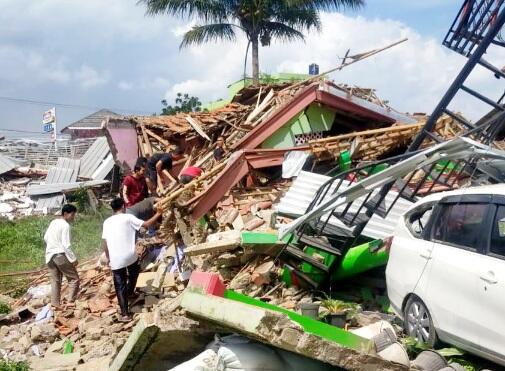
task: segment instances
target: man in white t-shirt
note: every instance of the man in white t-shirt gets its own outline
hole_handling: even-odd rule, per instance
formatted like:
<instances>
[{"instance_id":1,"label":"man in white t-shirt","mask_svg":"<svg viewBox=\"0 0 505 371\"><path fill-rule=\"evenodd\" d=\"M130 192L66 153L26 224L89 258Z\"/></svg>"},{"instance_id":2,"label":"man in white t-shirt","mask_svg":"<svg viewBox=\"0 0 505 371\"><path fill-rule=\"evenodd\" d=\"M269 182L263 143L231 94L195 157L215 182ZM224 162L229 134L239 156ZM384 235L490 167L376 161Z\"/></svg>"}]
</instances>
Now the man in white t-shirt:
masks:
<instances>
[{"instance_id":1,"label":"man in white t-shirt","mask_svg":"<svg viewBox=\"0 0 505 371\"><path fill-rule=\"evenodd\" d=\"M135 249L136 232L142 227L147 228L154 224L162 214L159 209L149 220L145 221L139 219L133 215L125 214L125 205L123 199L119 198L115 198L111 203L114 215L105 220L103 224L103 231L102 235L104 250L109 262L113 275L114 284L119 305L121 310L121 314L119 318L120 322L126 322L131 320L131 316L128 310L128 297L133 296L140 269L140 267Z\"/></svg>"},{"instance_id":2,"label":"man in white t-shirt","mask_svg":"<svg viewBox=\"0 0 505 371\"><path fill-rule=\"evenodd\" d=\"M60 303L60 298L62 278L64 275L68 282L69 287L67 300L68 304L74 302L77 296L79 289L79 277L76 268L77 264L77 260L75 255L71 248L70 237L70 227L69 223L73 221L77 211L76 207L70 204L65 204L62 208L62 216L52 221L45 233L44 238L46 246L45 260L49 270L51 278L51 302L53 306L59 307Z\"/></svg>"}]
</instances>

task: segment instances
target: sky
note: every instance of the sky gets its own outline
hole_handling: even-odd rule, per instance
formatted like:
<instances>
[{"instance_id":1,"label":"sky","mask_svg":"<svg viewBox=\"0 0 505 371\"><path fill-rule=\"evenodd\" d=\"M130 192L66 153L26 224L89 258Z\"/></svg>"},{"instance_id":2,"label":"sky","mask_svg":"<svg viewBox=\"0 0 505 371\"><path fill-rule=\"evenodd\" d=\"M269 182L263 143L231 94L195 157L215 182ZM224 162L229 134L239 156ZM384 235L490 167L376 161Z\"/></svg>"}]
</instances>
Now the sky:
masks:
<instances>
[{"instance_id":1,"label":"sky","mask_svg":"<svg viewBox=\"0 0 505 371\"><path fill-rule=\"evenodd\" d=\"M181 37L195 22L190 19L177 19L166 16L147 17L144 7L135 0L0 0L0 126L0 135L30 136L42 130L41 114L55 103L66 104L56 106L59 129L101 108L106 108L121 114L152 114L161 110L161 99L173 102L177 92L190 93L205 102L227 97L227 85L241 78L246 41L241 35L235 43L218 43L178 50ZM269 48L260 48L260 69L269 74L280 72L307 73L309 63L319 63L322 72L338 65L340 57L350 48L351 54L381 47L405 37L410 41L330 76L337 82L373 88L396 109L406 112L431 112L464 63L464 58L440 45L461 4L462 0L369 0L363 10L321 14L323 31L307 33L306 42L284 44L275 42ZM493 97L499 97L500 92L487 72L479 69L471 77L470 82ZM475 120L486 110L463 97L454 103L454 110L460 110ZM489 56L490 60L503 61L505 55L501 50ZM11 98L45 102L50 104L32 104L12 100Z\"/></svg>"}]
</instances>

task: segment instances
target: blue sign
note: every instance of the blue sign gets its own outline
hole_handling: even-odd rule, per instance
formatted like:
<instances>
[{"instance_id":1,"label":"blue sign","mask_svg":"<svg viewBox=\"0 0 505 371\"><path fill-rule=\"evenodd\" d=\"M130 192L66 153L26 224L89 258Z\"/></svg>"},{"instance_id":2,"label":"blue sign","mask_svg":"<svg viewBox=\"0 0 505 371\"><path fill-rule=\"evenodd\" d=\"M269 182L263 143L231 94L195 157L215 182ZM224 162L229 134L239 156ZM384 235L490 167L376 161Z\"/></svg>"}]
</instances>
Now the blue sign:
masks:
<instances>
[{"instance_id":1,"label":"blue sign","mask_svg":"<svg viewBox=\"0 0 505 371\"><path fill-rule=\"evenodd\" d=\"M43 126L43 131L47 133L53 132L54 129L53 124L54 123L48 123Z\"/></svg>"}]
</instances>

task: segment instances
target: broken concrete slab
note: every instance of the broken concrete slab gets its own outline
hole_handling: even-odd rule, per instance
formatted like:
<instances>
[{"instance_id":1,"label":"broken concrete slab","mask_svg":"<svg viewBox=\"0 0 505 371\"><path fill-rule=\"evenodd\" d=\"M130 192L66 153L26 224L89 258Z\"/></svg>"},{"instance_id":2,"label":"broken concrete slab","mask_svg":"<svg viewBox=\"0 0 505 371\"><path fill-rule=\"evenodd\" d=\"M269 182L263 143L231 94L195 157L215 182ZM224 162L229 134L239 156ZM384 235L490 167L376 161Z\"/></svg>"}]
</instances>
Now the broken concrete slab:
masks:
<instances>
[{"instance_id":1,"label":"broken concrete slab","mask_svg":"<svg viewBox=\"0 0 505 371\"><path fill-rule=\"evenodd\" d=\"M268 261L264 263L263 263L254 269L254 270L251 277L252 282L256 285L259 286L263 285L268 284L271 282L271 274L274 270L275 266L273 261Z\"/></svg>"},{"instance_id":2,"label":"broken concrete slab","mask_svg":"<svg viewBox=\"0 0 505 371\"><path fill-rule=\"evenodd\" d=\"M231 239L227 240L221 240L213 242L208 242L200 244L187 247L185 251L185 256L193 256L211 253L219 253L233 250L240 245L240 239Z\"/></svg>"},{"instance_id":3,"label":"broken concrete slab","mask_svg":"<svg viewBox=\"0 0 505 371\"><path fill-rule=\"evenodd\" d=\"M77 366L82 357L79 351L74 353L65 354L51 353L47 353L43 358L35 357L30 364L32 370L53 370L72 369Z\"/></svg>"},{"instance_id":4,"label":"broken concrete slab","mask_svg":"<svg viewBox=\"0 0 505 371\"><path fill-rule=\"evenodd\" d=\"M210 295L202 295L194 292L186 291L183 296L181 305L189 313L197 318L205 319L236 331L256 340L327 363L350 370L405 370L409 368L386 361L374 354L373 347L370 341L338 328L310 319L322 329L319 333L329 337L324 338L307 331L298 323L292 320L287 314L236 301ZM338 338L339 342L334 340Z\"/></svg>"},{"instance_id":5,"label":"broken concrete slab","mask_svg":"<svg viewBox=\"0 0 505 371\"><path fill-rule=\"evenodd\" d=\"M241 235L240 231L234 230L229 230L227 231L219 232L208 235L207 238L206 242L214 242L228 240L239 240L241 239Z\"/></svg>"},{"instance_id":6,"label":"broken concrete slab","mask_svg":"<svg viewBox=\"0 0 505 371\"><path fill-rule=\"evenodd\" d=\"M76 371L83 371L96 370L94 371L108 370L109 364L112 358L112 357L108 356L106 357L105 357L93 359L84 364L81 364L77 366Z\"/></svg>"},{"instance_id":7,"label":"broken concrete slab","mask_svg":"<svg viewBox=\"0 0 505 371\"><path fill-rule=\"evenodd\" d=\"M163 262L159 265L155 275L155 277L152 283L153 288L157 289L158 290L162 287L167 270L168 266L168 264Z\"/></svg>"},{"instance_id":8,"label":"broken concrete slab","mask_svg":"<svg viewBox=\"0 0 505 371\"><path fill-rule=\"evenodd\" d=\"M214 334L223 329L185 317L173 315L160 315L155 312L142 314L128 339L115 358L109 368L110 371L169 369L203 351L208 343L214 338Z\"/></svg>"},{"instance_id":9,"label":"broken concrete slab","mask_svg":"<svg viewBox=\"0 0 505 371\"><path fill-rule=\"evenodd\" d=\"M140 273L136 284L136 288L141 290L144 291L150 291L154 290L153 283L156 278L157 274L156 272L143 272L141 273Z\"/></svg>"},{"instance_id":10,"label":"broken concrete slab","mask_svg":"<svg viewBox=\"0 0 505 371\"><path fill-rule=\"evenodd\" d=\"M277 256L281 250L285 246L285 242L278 240L278 236L276 232L268 232L246 231L241 232L241 238L242 242L241 245L246 255L255 254L263 254L273 256Z\"/></svg>"}]
</instances>

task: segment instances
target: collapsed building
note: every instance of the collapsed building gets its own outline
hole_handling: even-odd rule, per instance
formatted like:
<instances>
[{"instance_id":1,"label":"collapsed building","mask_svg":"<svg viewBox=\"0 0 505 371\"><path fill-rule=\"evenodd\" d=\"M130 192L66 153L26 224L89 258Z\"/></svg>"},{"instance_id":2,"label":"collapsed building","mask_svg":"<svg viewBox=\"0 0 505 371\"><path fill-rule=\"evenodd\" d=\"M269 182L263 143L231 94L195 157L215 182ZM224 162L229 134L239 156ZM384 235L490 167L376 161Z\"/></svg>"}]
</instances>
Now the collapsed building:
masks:
<instances>
[{"instance_id":1,"label":"collapsed building","mask_svg":"<svg viewBox=\"0 0 505 371\"><path fill-rule=\"evenodd\" d=\"M409 369L417 361L385 355L376 337L367 336L359 329L388 317L386 313L360 313L347 319L342 330L294 311L317 300L314 290L325 290L356 274L386 265L388 242L396 221L413 202L427 194L470 185L503 182L503 142L504 106L501 99L495 102L463 84L477 63L485 67L501 80L505 73L481 58L491 43L501 43L497 36L505 20L503 4L466 1L443 44L469 59L432 115L398 113L371 90L336 84L319 76L301 82L245 87L225 106L209 112L180 113L172 116L107 117L103 125L114 163L124 172L131 170L138 156L150 156L157 152L169 152L177 146L184 148L184 158L175 163L167 176L176 179L184 167L199 166L204 173L187 184L159 188L164 216L159 235L152 239L142 239L139 246L147 258L138 288L144 291L143 302L134 307L141 313L136 324L112 327L114 300L107 272L87 267L86 303L55 318L57 330L78 344L79 356L73 356L67 367L77 367L79 360L102 362L112 369L120 370L174 367L200 353L210 365L224 359L218 351L205 353L214 336L233 332L275 348L285 367L284 350L325 364L350 369ZM447 108L458 91L465 91L493 109L475 124ZM227 149L222 160L213 155L216 139L224 136ZM489 11L480 23L475 20L484 3ZM6 331L6 336L15 339L21 328ZM176 230L181 233L183 244L174 240ZM28 303L29 296L16 303L18 307ZM461 15L469 11L474 22ZM24 307L16 315L25 315ZM118 332L110 347L106 346Z\"/></svg>"}]
</instances>

